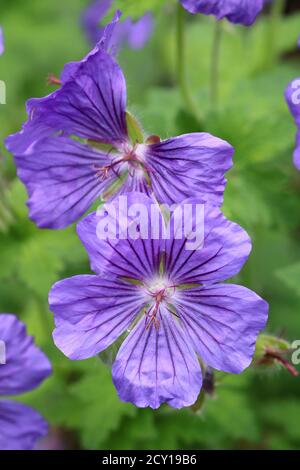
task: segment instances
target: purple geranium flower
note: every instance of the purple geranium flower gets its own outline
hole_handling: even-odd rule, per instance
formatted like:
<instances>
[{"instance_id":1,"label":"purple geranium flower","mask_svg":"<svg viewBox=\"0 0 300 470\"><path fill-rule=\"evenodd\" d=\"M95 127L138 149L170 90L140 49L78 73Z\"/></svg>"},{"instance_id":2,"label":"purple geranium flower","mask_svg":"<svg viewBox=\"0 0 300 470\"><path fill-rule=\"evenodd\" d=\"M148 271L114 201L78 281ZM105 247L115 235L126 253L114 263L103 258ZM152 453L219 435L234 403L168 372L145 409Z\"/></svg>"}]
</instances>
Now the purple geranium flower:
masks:
<instances>
[{"instance_id":1,"label":"purple geranium flower","mask_svg":"<svg viewBox=\"0 0 300 470\"><path fill-rule=\"evenodd\" d=\"M225 18L231 22L249 26L254 22L258 14L260 13L264 6L265 0L180 0L183 7L193 14L200 13L208 15L214 15L219 20Z\"/></svg>"},{"instance_id":2,"label":"purple geranium flower","mask_svg":"<svg viewBox=\"0 0 300 470\"><path fill-rule=\"evenodd\" d=\"M257 335L264 328L267 318L268 304L247 288L233 284L219 283L237 274L245 262L251 249L251 243L247 234L242 228L226 219L217 207L206 203L204 207L204 243L201 249L187 249L186 241L198 226L196 213L189 219L192 223L188 233L182 232L175 222L175 214L170 218L171 238L163 237L161 232L157 238L129 238L121 237L117 240L103 239L96 235L99 218L94 212L79 223L77 232L89 254L92 268L97 275L79 275L56 283L50 292L49 302L55 318L54 342L65 355L74 360L85 359L96 355L111 345L123 334L127 334L117 354L112 371L114 383L122 400L134 403L136 406L157 408L164 402L176 408L192 405L196 400L202 385L202 374L198 356L206 366L232 373L239 373L249 366L254 352ZM132 193L128 195L128 208L134 203L142 204L150 215L154 201L144 194ZM194 207L203 202L197 199L190 199L183 202ZM178 211L183 210L183 204L176 207ZM150 224L148 234L155 226ZM124 222L121 216L120 225Z\"/></svg>"},{"instance_id":3,"label":"purple geranium flower","mask_svg":"<svg viewBox=\"0 0 300 470\"><path fill-rule=\"evenodd\" d=\"M221 206L226 182L224 175L232 165L233 148L224 141L205 133L196 133L183 135L163 141L154 136L147 139L130 138L128 126L129 115L126 111L126 83L121 68L107 52L106 47L117 19L106 30L103 38L88 56L80 62L66 64L62 76L62 86L53 93L44 98L29 100L27 107L29 119L20 132L7 138L6 143L8 150L14 153L19 177L28 188L30 216L39 227L61 228L77 220L100 195L108 197L119 192L142 191L148 194L153 192L160 202L178 202L194 195Z\"/></svg>"},{"instance_id":4,"label":"purple geranium flower","mask_svg":"<svg viewBox=\"0 0 300 470\"><path fill-rule=\"evenodd\" d=\"M288 105L291 112L293 116L297 127L296 142L296 147L294 153L294 163L296 168L300 170L300 77L292 81L287 88L285 94ZM300 48L300 37L298 43Z\"/></svg>"},{"instance_id":5,"label":"purple geranium flower","mask_svg":"<svg viewBox=\"0 0 300 470\"><path fill-rule=\"evenodd\" d=\"M110 48L115 51L127 43L130 48L134 49L138 49L143 47L149 39L153 31L153 18L151 13L147 13L136 22L133 22L131 18L127 18L122 22L117 25L111 38L110 43ZM105 28L100 26L101 21L105 16L113 3L113 0L97 0L92 2L90 6L85 11L82 18L82 24L88 39L93 46L101 39Z\"/></svg>"},{"instance_id":6,"label":"purple geranium flower","mask_svg":"<svg viewBox=\"0 0 300 470\"><path fill-rule=\"evenodd\" d=\"M6 359L5 364L0 364L0 396L7 396L20 394L31 390L37 387L51 372L51 365L46 357L34 344L32 338L27 335L25 327L14 315L6 314L0 314L0 340L2 345L5 344L5 353ZM47 434L47 424L41 416L35 411L23 404L8 400L0 399L0 450L26 450L33 449L37 440Z\"/></svg>"},{"instance_id":7,"label":"purple geranium flower","mask_svg":"<svg viewBox=\"0 0 300 470\"><path fill-rule=\"evenodd\" d=\"M2 55L4 51L4 41L2 29L0 26L0 55Z\"/></svg>"}]
</instances>

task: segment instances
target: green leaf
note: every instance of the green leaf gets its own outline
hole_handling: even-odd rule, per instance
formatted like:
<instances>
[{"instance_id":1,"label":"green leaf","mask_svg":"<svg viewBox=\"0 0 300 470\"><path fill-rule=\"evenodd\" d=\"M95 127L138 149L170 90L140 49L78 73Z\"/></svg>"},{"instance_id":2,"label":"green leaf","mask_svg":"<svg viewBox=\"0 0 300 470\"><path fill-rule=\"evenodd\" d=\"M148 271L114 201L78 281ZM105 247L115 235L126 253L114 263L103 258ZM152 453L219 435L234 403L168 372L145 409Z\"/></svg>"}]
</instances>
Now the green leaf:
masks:
<instances>
[{"instance_id":1,"label":"green leaf","mask_svg":"<svg viewBox=\"0 0 300 470\"><path fill-rule=\"evenodd\" d=\"M69 424L78 427L84 447L88 449L97 449L110 434L117 429L120 424L121 420L124 416L135 416L135 408L131 405L121 402L112 383L111 372L99 360L95 360L91 364L90 368L79 382L71 386L71 395L79 401L80 405L74 410Z\"/></svg>"},{"instance_id":2,"label":"green leaf","mask_svg":"<svg viewBox=\"0 0 300 470\"><path fill-rule=\"evenodd\" d=\"M276 272L277 276L286 286L295 291L296 294L300 295L300 262L293 264L281 269Z\"/></svg>"}]
</instances>

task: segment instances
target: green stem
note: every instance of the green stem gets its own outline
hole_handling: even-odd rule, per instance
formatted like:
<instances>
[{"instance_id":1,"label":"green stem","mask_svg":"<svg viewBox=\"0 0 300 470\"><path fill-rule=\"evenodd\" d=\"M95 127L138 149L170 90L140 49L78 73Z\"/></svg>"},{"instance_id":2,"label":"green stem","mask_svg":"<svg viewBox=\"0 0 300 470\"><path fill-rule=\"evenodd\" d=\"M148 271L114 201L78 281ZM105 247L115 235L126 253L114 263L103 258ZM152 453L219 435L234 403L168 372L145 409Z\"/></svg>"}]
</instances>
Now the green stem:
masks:
<instances>
[{"instance_id":1,"label":"green stem","mask_svg":"<svg viewBox=\"0 0 300 470\"><path fill-rule=\"evenodd\" d=\"M219 83L220 51L221 42L222 34L222 25L220 21L216 21L215 24L213 38L211 58L211 65L210 88L210 94L211 106L212 110L216 110L218 108L219 100Z\"/></svg>"},{"instance_id":2,"label":"green stem","mask_svg":"<svg viewBox=\"0 0 300 470\"><path fill-rule=\"evenodd\" d=\"M277 58L277 39L279 34L278 30L280 26L282 16L284 11L285 5L285 0L274 0L272 4L270 18L269 23L267 29L266 52L266 66L272 66Z\"/></svg>"},{"instance_id":3,"label":"green stem","mask_svg":"<svg viewBox=\"0 0 300 470\"><path fill-rule=\"evenodd\" d=\"M190 90L187 79L186 66L185 41L185 24L184 19L185 11L178 1L176 23L177 29L176 33L177 57L177 75L178 83L183 101L189 113L193 114L197 121L201 122L201 118L198 110L192 95L191 96Z\"/></svg>"}]
</instances>

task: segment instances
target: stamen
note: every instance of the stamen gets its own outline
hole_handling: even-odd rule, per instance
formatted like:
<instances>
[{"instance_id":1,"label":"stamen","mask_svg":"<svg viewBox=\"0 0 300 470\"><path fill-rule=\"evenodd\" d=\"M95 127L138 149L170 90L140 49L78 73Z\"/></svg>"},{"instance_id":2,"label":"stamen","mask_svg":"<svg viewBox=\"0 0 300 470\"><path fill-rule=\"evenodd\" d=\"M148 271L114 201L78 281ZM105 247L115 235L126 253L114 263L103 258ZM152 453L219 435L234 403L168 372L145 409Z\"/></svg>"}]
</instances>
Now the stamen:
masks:
<instances>
[{"instance_id":1,"label":"stamen","mask_svg":"<svg viewBox=\"0 0 300 470\"><path fill-rule=\"evenodd\" d=\"M58 86L62 85L62 81L53 74L49 74L47 78L47 84L50 85L60 85Z\"/></svg>"},{"instance_id":2,"label":"stamen","mask_svg":"<svg viewBox=\"0 0 300 470\"><path fill-rule=\"evenodd\" d=\"M100 167L96 166L98 165L93 165L93 167L96 171L96 176L100 178L103 181L108 178L111 171L115 174L116 177L120 177L117 167L127 162L130 166L129 171L130 176L134 177L134 172L140 165L145 172L150 172L150 169L147 169L145 164L137 157L136 152L137 144L130 149L125 152L125 154L116 160L111 162L111 164Z\"/></svg>"},{"instance_id":3,"label":"stamen","mask_svg":"<svg viewBox=\"0 0 300 470\"><path fill-rule=\"evenodd\" d=\"M147 291L148 295L149 295L155 299L155 304L150 307L148 311L145 311L145 317L146 315L145 323L146 331L151 327L152 323L157 331L160 325L160 321L157 317L159 310L160 305L167 299L170 294L169 290L174 289L175 294L176 285L168 285L154 292L149 289ZM178 318L178 315L169 309L168 310Z\"/></svg>"}]
</instances>

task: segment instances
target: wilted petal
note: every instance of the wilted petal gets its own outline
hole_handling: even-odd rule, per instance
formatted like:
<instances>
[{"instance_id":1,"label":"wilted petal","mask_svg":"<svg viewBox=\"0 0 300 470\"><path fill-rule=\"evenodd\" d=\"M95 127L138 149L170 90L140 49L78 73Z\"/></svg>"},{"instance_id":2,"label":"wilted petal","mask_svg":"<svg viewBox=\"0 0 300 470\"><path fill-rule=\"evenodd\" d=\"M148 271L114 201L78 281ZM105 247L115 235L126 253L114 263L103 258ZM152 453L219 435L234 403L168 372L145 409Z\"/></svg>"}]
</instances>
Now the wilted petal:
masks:
<instances>
[{"instance_id":1,"label":"wilted petal","mask_svg":"<svg viewBox=\"0 0 300 470\"><path fill-rule=\"evenodd\" d=\"M240 373L250 365L254 353L257 336L265 326L268 314L268 304L252 291L242 286L227 284L220 284L207 287L201 287L180 291L177 296L175 304L180 320L191 340L195 350L206 364L216 369L232 373Z\"/></svg>"},{"instance_id":2,"label":"wilted petal","mask_svg":"<svg viewBox=\"0 0 300 470\"><path fill-rule=\"evenodd\" d=\"M48 427L45 421L37 412L22 404L13 401L1 400L0 403L0 450L32 450L38 440L46 435L48 431Z\"/></svg>"},{"instance_id":3,"label":"wilted petal","mask_svg":"<svg viewBox=\"0 0 300 470\"><path fill-rule=\"evenodd\" d=\"M202 385L202 376L200 366L196 356L190 345L190 340L169 312L163 306L160 310L158 330L152 323L147 330L143 317L123 343L119 351L113 367L113 380L122 401L130 402L139 407L145 407L158 408L162 403L166 403L175 408L179 408L192 405L196 401Z\"/></svg>"},{"instance_id":4,"label":"wilted petal","mask_svg":"<svg viewBox=\"0 0 300 470\"><path fill-rule=\"evenodd\" d=\"M180 0L183 7L193 14L200 13L208 15L214 15L219 19L226 18L233 23L240 23L249 26L254 22L258 14L260 13L264 6L265 0Z\"/></svg>"},{"instance_id":5,"label":"wilted petal","mask_svg":"<svg viewBox=\"0 0 300 470\"><path fill-rule=\"evenodd\" d=\"M6 355L6 364L0 365L0 395L13 395L25 392L31 390L41 383L44 379L48 377L51 372L51 366L47 358L40 349L35 346L33 342L33 338L27 335L25 326L15 315L5 314L0 314L0 340L5 343Z\"/></svg>"},{"instance_id":6,"label":"wilted petal","mask_svg":"<svg viewBox=\"0 0 300 470\"><path fill-rule=\"evenodd\" d=\"M204 284L225 280L237 274L240 270L248 257L251 250L251 241L247 233L238 225L226 219L218 207L207 204L202 205L201 200L193 199L188 199L182 204L188 207L193 207L193 211L190 218L191 226L187 227L183 224L179 225L178 229L170 230L172 238L166 241L166 270L174 283L181 284L193 283ZM193 241L194 233L196 233L200 240L195 240L195 249L187 249L187 242ZM205 212L202 218L197 219L198 215L201 214L201 210ZM175 223L175 214L171 220L171 227Z\"/></svg>"},{"instance_id":7,"label":"wilted petal","mask_svg":"<svg viewBox=\"0 0 300 470\"><path fill-rule=\"evenodd\" d=\"M193 196L201 198L205 201L209 201L217 205L221 205L223 201L223 195L226 183L224 175L232 167L232 156L234 152L233 147L226 142L207 133L196 133L184 135L166 140L160 143L145 146L145 161L148 168L152 186L157 199L161 202L170 204L180 202L185 199Z\"/></svg>"},{"instance_id":8,"label":"wilted petal","mask_svg":"<svg viewBox=\"0 0 300 470\"><path fill-rule=\"evenodd\" d=\"M26 186L30 197L28 204L30 211L30 217L39 227L54 228L62 228L75 221L82 216L105 188L112 182L113 178L109 177L104 182L97 175L97 170L108 162L107 154L80 143L64 137L41 139L24 154L15 156L18 176Z\"/></svg>"},{"instance_id":9,"label":"wilted petal","mask_svg":"<svg viewBox=\"0 0 300 470\"><path fill-rule=\"evenodd\" d=\"M140 311L145 301L144 296L139 286L132 285L118 280L105 280L97 276L83 275L66 279L55 284L49 294L49 306L54 315L56 327L53 334L55 344L65 355L72 359L85 359L96 355L108 347L128 328Z\"/></svg>"}]
</instances>

